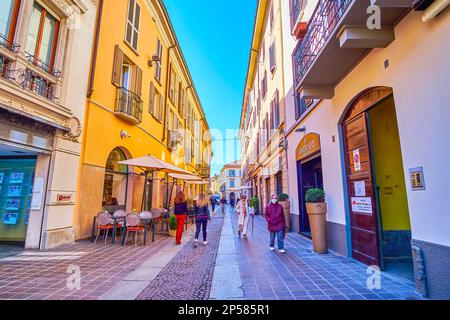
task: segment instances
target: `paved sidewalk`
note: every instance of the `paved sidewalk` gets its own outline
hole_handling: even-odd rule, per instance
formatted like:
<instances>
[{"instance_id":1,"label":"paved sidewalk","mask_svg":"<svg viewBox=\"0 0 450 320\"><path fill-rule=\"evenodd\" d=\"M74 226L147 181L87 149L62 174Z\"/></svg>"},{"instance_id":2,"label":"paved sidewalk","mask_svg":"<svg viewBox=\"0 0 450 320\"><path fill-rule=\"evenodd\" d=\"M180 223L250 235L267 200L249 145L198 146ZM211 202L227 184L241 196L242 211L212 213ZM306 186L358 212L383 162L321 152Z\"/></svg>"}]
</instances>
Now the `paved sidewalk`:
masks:
<instances>
[{"instance_id":1,"label":"paved sidewalk","mask_svg":"<svg viewBox=\"0 0 450 320\"><path fill-rule=\"evenodd\" d=\"M208 224L208 244L203 246L203 241L199 241L197 249L193 247L194 241L193 236L190 240L159 274L137 298L137 300L206 300L209 298L220 237L224 219L220 216L216 216ZM203 240L201 234L199 240Z\"/></svg>"},{"instance_id":2,"label":"paved sidewalk","mask_svg":"<svg viewBox=\"0 0 450 320\"><path fill-rule=\"evenodd\" d=\"M357 300L404 299L419 298L415 293L415 284L407 280L382 273L381 280L381 290L371 290L367 288L367 267L354 260L331 253L326 255L318 255L313 252L311 241L295 233L288 233L286 240L286 246L287 254L281 254L276 251L272 253L269 249L269 234L264 218L260 216L255 216L254 231L254 236L251 236L251 222L249 240L237 239L237 217L234 212L231 217L235 234L235 244L238 262L245 298L252 300L271 300L275 299L284 300Z\"/></svg>"}]
</instances>

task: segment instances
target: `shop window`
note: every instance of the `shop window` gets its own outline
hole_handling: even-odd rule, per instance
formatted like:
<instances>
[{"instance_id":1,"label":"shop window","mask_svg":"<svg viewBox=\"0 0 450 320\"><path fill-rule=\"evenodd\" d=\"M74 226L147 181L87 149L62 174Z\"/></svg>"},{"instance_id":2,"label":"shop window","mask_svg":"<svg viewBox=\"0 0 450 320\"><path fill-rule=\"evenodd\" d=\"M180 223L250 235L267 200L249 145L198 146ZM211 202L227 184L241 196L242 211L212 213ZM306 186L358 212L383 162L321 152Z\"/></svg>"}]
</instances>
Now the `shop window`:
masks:
<instances>
[{"instance_id":1,"label":"shop window","mask_svg":"<svg viewBox=\"0 0 450 320\"><path fill-rule=\"evenodd\" d=\"M276 181L276 194L279 195L283 193L283 189L282 174L280 171L275 177Z\"/></svg>"},{"instance_id":2,"label":"shop window","mask_svg":"<svg viewBox=\"0 0 450 320\"><path fill-rule=\"evenodd\" d=\"M127 158L122 150L116 147L110 154L107 161L106 166L106 170L104 183L103 204L104 207L116 207L111 210L113 211L118 208L123 209L127 208L126 207L127 190L128 180L128 166L119 164L119 162L126 160Z\"/></svg>"},{"instance_id":3,"label":"shop window","mask_svg":"<svg viewBox=\"0 0 450 320\"><path fill-rule=\"evenodd\" d=\"M125 40L127 44L129 44L136 52L138 49L138 44L140 24L140 13L141 9L139 5L136 0L130 0L129 3L127 19L126 35Z\"/></svg>"},{"instance_id":4,"label":"shop window","mask_svg":"<svg viewBox=\"0 0 450 320\"><path fill-rule=\"evenodd\" d=\"M45 71L52 74L54 73L53 66L55 61L55 57L59 31L60 22L58 18L35 1L33 7L26 40L25 51L30 61L37 65Z\"/></svg>"}]
</instances>

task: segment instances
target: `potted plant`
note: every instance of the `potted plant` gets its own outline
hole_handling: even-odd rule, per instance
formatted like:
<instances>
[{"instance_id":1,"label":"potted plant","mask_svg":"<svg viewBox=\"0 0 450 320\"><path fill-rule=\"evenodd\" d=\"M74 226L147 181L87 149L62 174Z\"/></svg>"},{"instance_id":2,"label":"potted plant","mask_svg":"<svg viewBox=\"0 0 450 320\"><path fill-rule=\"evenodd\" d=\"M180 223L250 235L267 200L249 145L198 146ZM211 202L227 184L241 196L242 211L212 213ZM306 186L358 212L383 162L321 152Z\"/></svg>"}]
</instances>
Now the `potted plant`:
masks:
<instances>
[{"instance_id":1,"label":"potted plant","mask_svg":"<svg viewBox=\"0 0 450 320\"><path fill-rule=\"evenodd\" d=\"M170 215L169 220L169 236L172 237L176 237L177 230L178 224L177 226L176 216L174 215Z\"/></svg>"},{"instance_id":2,"label":"potted plant","mask_svg":"<svg viewBox=\"0 0 450 320\"><path fill-rule=\"evenodd\" d=\"M257 214L259 209L259 201L258 197L255 196L250 199L250 209L251 207L254 211L254 214Z\"/></svg>"},{"instance_id":3,"label":"potted plant","mask_svg":"<svg viewBox=\"0 0 450 320\"><path fill-rule=\"evenodd\" d=\"M323 254L327 253L328 249L327 244L327 221L326 217L327 211L327 205L325 201L325 194L323 190L316 188L312 188L307 191L305 197L306 208L308 215L311 227L311 231L313 243L314 251L318 253Z\"/></svg>"},{"instance_id":4,"label":"potted plant","mask_svg":"<svg viewBox=\"0 0 450 320\"><path fill-rule=\"evenodd\" d=\"M284 193L281 193L278 197L279 204L283 207L284 212L286 221L286 224L289 229L291 229L290 212L290 206L289 195Z\"/></svg>"}]
</instances>

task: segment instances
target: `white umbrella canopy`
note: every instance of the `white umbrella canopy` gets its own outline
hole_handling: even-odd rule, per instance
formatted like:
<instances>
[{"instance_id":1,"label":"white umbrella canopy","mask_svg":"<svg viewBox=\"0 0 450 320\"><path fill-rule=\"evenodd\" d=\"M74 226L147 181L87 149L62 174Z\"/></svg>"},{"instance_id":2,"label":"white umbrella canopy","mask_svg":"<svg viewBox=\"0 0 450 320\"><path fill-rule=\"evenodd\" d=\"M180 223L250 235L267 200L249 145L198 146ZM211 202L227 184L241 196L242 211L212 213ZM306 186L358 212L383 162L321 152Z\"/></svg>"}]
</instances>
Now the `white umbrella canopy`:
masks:
<instances>
[{"instance_id":1,"label":"white umbrella canopy","mask_svg":"<svg viewBox=\"0 0 450 320\"><path fill-rule=\"evenodd\" d=\"M145 172L154 171L159 171L165 173L170 173L188 175L192 176L192 173L177 167L169 163L159 159L151 155L148 155L143 157L139 158L132 159L119 162L119 164L139 167L139 168Z\"/></svg>"},{"instance_id":2,"label":"white umbrella canopy","mask_svg":"<svg viewBox=\"0 0 450 320\"><path fill-rule=\"evenodd\" d=\"M191 174L192 175L182 174L178 174L173 173L169 174L170 177L179 180L183 180L187 182L200 181L202 181L203 180L199 177Z\"/></svg>"},{"instance_id":3,"label":"white umbrella canopy","mask_svg":"<svg viewBox=\"0 0 450 320\"><path fill-rule=\"evenodd\" d=\"M187 181L186 183L194 185L209 185L210 183L210 182L199 180L201 181Z\"/></svg>"},{"instance_id":4,"label":"white umbrella canopy","mask_svg":"<svg viewBox=\"0 0 450 320\"><path fill-rule=\"evenodd\" d=\"M254 188L251 186L242 186L236 189L239 190L250 190Z\"/></svg>"}]
</instances>

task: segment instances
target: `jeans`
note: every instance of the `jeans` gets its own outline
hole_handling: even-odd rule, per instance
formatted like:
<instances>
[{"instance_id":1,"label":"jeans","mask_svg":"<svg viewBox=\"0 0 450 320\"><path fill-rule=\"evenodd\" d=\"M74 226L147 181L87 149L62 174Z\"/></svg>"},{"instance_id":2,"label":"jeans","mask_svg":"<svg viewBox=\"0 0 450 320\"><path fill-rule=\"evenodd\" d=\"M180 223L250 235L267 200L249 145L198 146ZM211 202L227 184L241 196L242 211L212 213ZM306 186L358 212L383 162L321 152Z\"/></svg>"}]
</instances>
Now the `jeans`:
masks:
<instances>
[{"instance_id":1,"label":"jeans","mask_svg":"<svg viewBox=\"0 0 450 320\"><path fill-rule=\"evenodd\" d=\"M277 232L270 232L270 247L275 247L275 237L277 237L277 242L279 251L280 250L284 250L284 235L283 230L281 230Z\"/></svg>"},{"instance_id":2,"label":"jeans","mask_svg":"<svg viewBox=\"0 0 450 320\"><path fill-rule=\"evenodd\" d=\"M200 229L202 229L203 233L203 241L206 241L207 239L207 230L208 218L196 218L196 230L195 239L199 240L198 239L200 234Z\"/></svg>"}]
</instances>

